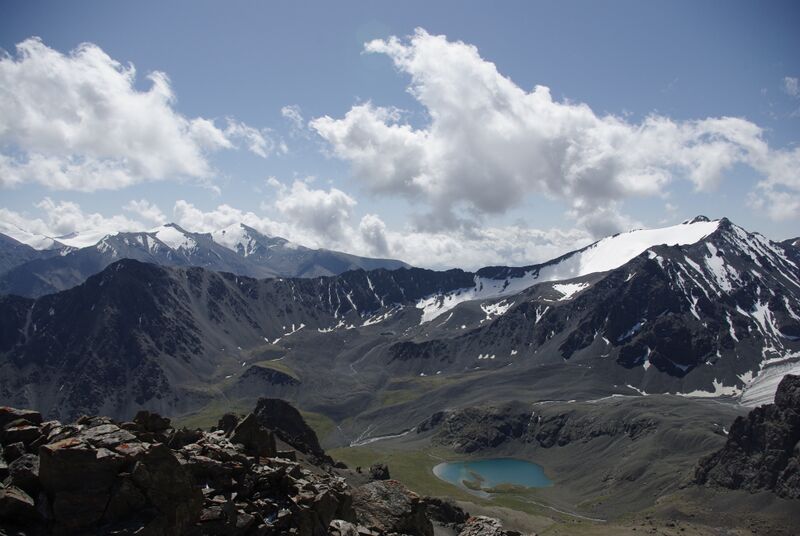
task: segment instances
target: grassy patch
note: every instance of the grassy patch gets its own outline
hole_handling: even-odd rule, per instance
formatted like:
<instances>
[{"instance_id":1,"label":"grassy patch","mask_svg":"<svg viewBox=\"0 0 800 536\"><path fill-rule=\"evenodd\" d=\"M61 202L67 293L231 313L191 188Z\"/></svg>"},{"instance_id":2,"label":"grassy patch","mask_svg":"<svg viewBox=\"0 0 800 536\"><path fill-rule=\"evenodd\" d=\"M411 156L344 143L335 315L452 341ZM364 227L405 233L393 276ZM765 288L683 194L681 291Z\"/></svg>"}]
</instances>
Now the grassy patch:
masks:
<instances>
[{"instance_id":1,"label":"grassy patch","mask_svg":"<svg viewBox=\"0 0 800 536\"><path fill-rule=\"evenodd\" d=\"M302 416L305 421L316 433L321 443L332 432L336 425L334 421L328 417L320 413L300 410Z\"/></svg>"},{"instance_id":2,"label":"grassy patch","mask_svg":"<svg viewBox=\"0 0 800 536\"><path fill-rule=\"evenodd\" d=\"M569 519L570 523L581 525L581 521L557 513L539 504L534 504L531 500L546 503L533 489L502 485L492 490L498 492L490 498L482 498L463 489L440 479L433 474L433 468L441 462L464 458L445 449L433 448L414 451L406 451L365 446L334 449L327 451L334 459L344 461L352 470L359 466L365 471L370 465L380 462L388 464L391 477L400 481L410 489L420 495L443 496L484 506L499 506L537 516L558 520ZM479 482L474 482L476 489L481 487Z\"/></svg>"},{"instance_id":3,"label":"grassy patch","mask_svg":"<svg viewBox=\"0 0 800 536\"><path fill-rule=\"evenodd\" d=\"M176 417L172 419L174 426L185 427L192 429L196 428L207 429L216 425L219 419L223 414L228 413L245 414L251 411L255 405L255 401L246 399L231 401L217 398L198 411L185 415Z\"/></svg>"},{"instance_id":4,"label":"grassy patch","mask_svg":"<svg viewBox=\"0 0 800 536\"><path fill-rule=\"evenodd\" d=\"M459 500L480 501L481 499L453 485L439 479L433 473L433 467L443 461L444 456L454 457L451 453L434 449L417 451L406 451L370 448L371 447L348 447L330 450L329 453L334 459L344 461L350 468L354 469L358 466L366 469L373 464L379 462L388 464L391 477L402 482L410 489L421 495L449 496Z\"/></svg>"},{"instance_id":5,"label":"grassy patch","mask_svg":"<svg viewBox=\"0 0 800 536\"><path fill-rule=\"evenodd\" d=\"M299 382L300 378L294 370L285 364L281 362L277 361L262 361L252 364L259 367L270 369L283 373L291 377Z\"/></svg>"},{"instance_id":6,"label":"grassy patch","mask_svg":"<svg viewBox=\"0 0 800 536\"><path fill-rule=\"evenodd\" d=\"M423 394L412 390L400 389L402 390L394 390L384 391L381 398L381 407L391 406L408 402L415 400Z\"/></svg>"}]
</instances>

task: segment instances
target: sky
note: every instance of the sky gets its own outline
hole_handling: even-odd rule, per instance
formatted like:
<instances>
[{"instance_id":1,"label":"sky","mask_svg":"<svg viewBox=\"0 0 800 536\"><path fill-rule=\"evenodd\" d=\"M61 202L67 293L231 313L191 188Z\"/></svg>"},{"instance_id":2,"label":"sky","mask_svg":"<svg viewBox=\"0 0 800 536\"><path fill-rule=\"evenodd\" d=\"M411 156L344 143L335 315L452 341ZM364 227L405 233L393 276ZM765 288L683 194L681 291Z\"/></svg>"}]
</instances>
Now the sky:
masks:
<instances>
[{"instance_id":1,"label":"sky","mask_svg":"<svg viewBox=\"0 0 800 536\"><path fill-rule=\"evenodd\" d=\"M414 265L437 268L528 264L543 261L618 231L675 224L698 215L724 217L775 240L800 235L800 6L797 2L684 1L366 2L131 2L6 0L0 4L0 225L0 232L18 230L54 236L99 230L143 230L173 221L190 231L207 232L240 222L305 245L404 260Z\"/></svg>"}]
</instances>

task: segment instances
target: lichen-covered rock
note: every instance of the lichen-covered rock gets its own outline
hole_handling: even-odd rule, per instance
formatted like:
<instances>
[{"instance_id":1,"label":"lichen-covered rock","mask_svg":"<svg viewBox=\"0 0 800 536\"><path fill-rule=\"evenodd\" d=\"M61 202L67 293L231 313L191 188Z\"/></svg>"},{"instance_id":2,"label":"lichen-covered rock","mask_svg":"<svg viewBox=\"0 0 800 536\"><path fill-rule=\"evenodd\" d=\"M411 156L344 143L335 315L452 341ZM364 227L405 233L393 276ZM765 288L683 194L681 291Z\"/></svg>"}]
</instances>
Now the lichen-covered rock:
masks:
<instances>
[{"instance_id":1,"label":"lichen-covered rock","mask_svg":"<svg viewBox=\"0 0 800 536\"><path fill-rule=\"evenodd\" d=\"M433 536L433 525L426 515L425 508L417 495L407 489L399 482L394 479L384 481L374 481L354 489L353 498L359 522L369 528L382 532L393 532L415 536Z\"/></svg>"},{"instance_id":2,"label":"lichen-covered rock","mask_svg":"<svg viewBox=\"0 0 800 536\"><path fill-rule=\"evenodd\" d=\"M459 534L459 536L520 536L520 532L510 531L503 530L502 525L498 519L482 516L476 516L468 519L464 527Z\"/></svg>"}]
</instances>

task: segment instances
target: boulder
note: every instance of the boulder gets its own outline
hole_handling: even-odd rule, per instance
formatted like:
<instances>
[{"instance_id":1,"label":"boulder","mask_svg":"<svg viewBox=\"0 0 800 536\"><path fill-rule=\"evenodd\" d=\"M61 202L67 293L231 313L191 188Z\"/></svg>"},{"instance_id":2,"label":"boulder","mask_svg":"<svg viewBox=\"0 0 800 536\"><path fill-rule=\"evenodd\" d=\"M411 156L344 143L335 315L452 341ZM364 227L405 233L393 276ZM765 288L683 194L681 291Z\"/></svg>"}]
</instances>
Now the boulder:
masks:
<instances>
[{"instance_id":1,"label":"boulder","mask_svg":"<svg viewBox=\"0 0 800 536\"><path fill-rule=\"evenodd\" d=\"M156 433L162 432L170 428L170 419L161 416L155 413L152 413L146 410L143 410L138 412L134 419L134 423L138 425L140 429L147 432Z\"/></svg>"},{"instance_id":2,"label":"boulder","mask_svg":"<svg viewBox=\"0 0 800 536\"><path fill-rule=\"evenodd\" d=\"M277 437L297 450L314 457L321 461L332 464L333 462L324 452L314 431L304 420L299 411L286 401L280 399L260 398L253 413L261 425L274 432Z\"/></svg>"},{"instance_id":3,"label":"boulder","mask_svg":"<svg viewBox=\"0 0 800 536\"><path fill-rule=\"evenodd\" d=\"M39 475L41 485L51 503L54 523L66 531L80 531L108 523L122 522L134 517L153 534L179 533L192 524L198 516L202 502L202 494L194 487L190 476L169 448L163 444L141 442L132 434L112 424L100 424L92 428L78 431L74 436L41 447Z\"/></svg>"},{"instance_id":4,"label":"boulder","mask_svg":"<svg viewBox=\"0 0 800 536\"><path fill-rule=\"evenodd\" d=\"M27 447L39 439L42 434L38 425L32 424L25 419L21 418L10 422L5 425L0 433L0 439L3 445L9 445L15 443L21 443Z\"/></svg>"},{"instance_id":5,"label":"boulder","mask_svg":"<svg viewBox=\"0 0 800 536\"><path fill-rule=\"evenodd\" d=\"M26 449L24 444L20 442L12 443L4 447L2 452L4 460L9 463L13 462L15 460L26 453Z\"/></svg>"},{"instance_id":6,"label":"boulder","mask_svg":"<svg viewBox=\"0 0 800 536\"><path fill-rule=\"evenodd\" d=\"M11 422L20 419L22 419L33 425L39 425L43 423L42 415L38 412L30 410L13 408L6 406L0 406L0 429L2 429Z\"/></svg>"},{"instance_id":7,"label":"boulder","mask_svg":"<svg viewBox=\"0 0 800 536\"><path fill-rule=\"evenodd\" d=\"M520 532L503 530L501 522L497 519L484 516L476 516L469 518L458 536L520 536Z\"/></svg>"},{"instance_id":8,"label":"boulder","mask_svg":"<svg viewBox=\"0 0 800 536\"><path fill-rule=\"evenodd\" d=\"M448 498L428 497L423 497L421 501L429 518L443 525L460 529L470 516L452 500Z\"/></svg>"},{"instance_id":9,"label":"boulder","mask_svg":"<svg viewBox=\"0 0 800 536\"><path fill-rule=\"evenodd\" d=\"M333 520L329 525L328 532L330 536L359 536L359 534L357 526L349 522L341 520Z\"/></svg>"},{"instance_id":10,"label":"boulder","mask_svg":"<svg viewBox=\"0 0 800 536\"><path fill-rule=\"evenodd\" d=\"M0 520L5 521L0 526L10 523L20 523L36 518L37 514L34 501L25 491L13 486L0 488Z\"/></svg>"},{"instance_id":11,"label":"boulder","mask_svg":"<svg viewBox=\"0 0 800 536\"><path fill-rule=\"evenodd\" d=\"M381 463L376 463L369 468L369 475L370 479L375 480L386 480L390 479L390 477L388 465Z\"/></svg>"},{"instance_id":12,"label":"boulder","mask_svg":"<svg viewBox=\"0 0 800 536\"><path fill-rule=\"evenodd\" d=\"M8 465L8 475L4 482L8 486L14 486L21 489L30 495L35 497L40 490L39 477L39 460L38 456L31 454L24 454L16 459Z\"/></svg>"},{"instance_id":13,"label":"boulder","mask_svg":"<svg viewBox=\"0 0 800 536\"><path fill-rule=\"evenodd\" d=\"M355 489L353 493L353 501L357 514L359 522L369 528L381 532L394 532L406 534L413 536L433 536L433 525L426 515L425 508L417 495L410 491L398 481L394 480L372 481Z\"/></svg>"},{"instance_id":14,"label":"boulder","mask_svg":"<svg viewBox=\"0 0 800 536\"><path fill-rule=\"evenodd\" d=\"M251 413L236 426L230 438L232 443L237 443L243 445L247 451L253 455L261 457L274 457L277 452L274 434L261 425L255 415Z\"/></svg>"},{"instance_id":15,"label":"boulder","mask_svg":"<svg viewBox=\"0 0 800 536\"><path fill-rule=\"evenodd\" d=\"M219 420L216 429L223 432L227 437L231 434L239 423L239 418L235 414L229 413L225 413Z\"/></svg>"}]
</instances>

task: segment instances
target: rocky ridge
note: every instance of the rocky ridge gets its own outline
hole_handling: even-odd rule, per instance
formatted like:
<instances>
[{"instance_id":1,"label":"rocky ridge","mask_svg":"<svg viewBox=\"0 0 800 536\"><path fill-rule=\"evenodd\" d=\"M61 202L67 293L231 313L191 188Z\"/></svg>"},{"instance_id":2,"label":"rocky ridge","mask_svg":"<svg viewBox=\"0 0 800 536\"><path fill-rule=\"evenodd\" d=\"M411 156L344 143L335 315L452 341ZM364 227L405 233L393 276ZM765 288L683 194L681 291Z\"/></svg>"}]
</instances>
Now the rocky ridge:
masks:
<instances>
[{"instance_id":1,"label":"rocky ridge","mask_svg":"<svg viewBox=\"0 0 800 536\"><path fill-rule=\"evenodd\" d=\"M725 447L702 459L696 470L695 481L699 484L734 489L743 489L751 492L772 491L782 498L800 499L800 376L786 375L779 384L774 403L757 407L746 416L737 418L731 427Z\"/></svg>"},{"instance_id":2,"label":"rocky ridge","mask_svg":"<svg viewBox=\"0 0 800 536\"><path fill-rule=\"evenodd\" d=\"M432 518L469 531L463 534L501 534L496 532L476 532L466 513L444 499L420 498L395 480L378 480L353 486L346 480L350 474L341 464L329 465L326 458L311 464L298 450L278 450L286 431L265 429L257 411L241 419L227 414L213 431L173 429L169 419L141 410L131 422L118 422L105 417L82 417L72 424L44 420L39 412L0 407L0 479L0 534L47 535L51 534L246 535L368 536L389 535L433 536ZM277 403L258 404L262 416ZM302 429L305 423L294 423L294 429ZM295 415L282 418L284 426Z\"/></svg>"}]
</instances>

